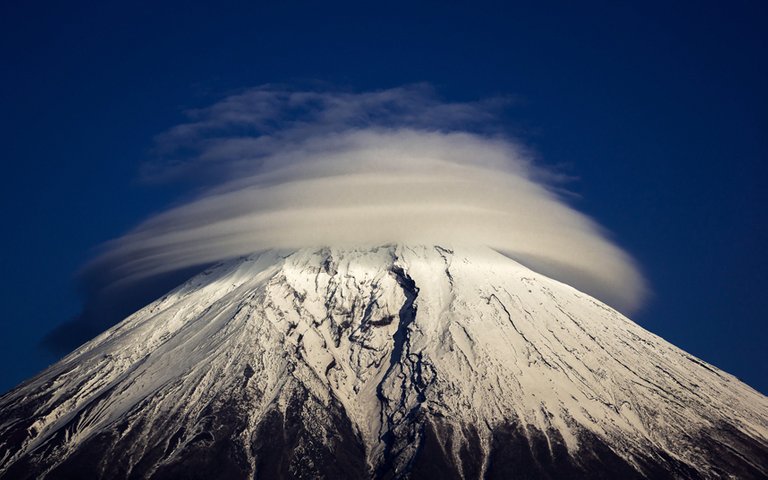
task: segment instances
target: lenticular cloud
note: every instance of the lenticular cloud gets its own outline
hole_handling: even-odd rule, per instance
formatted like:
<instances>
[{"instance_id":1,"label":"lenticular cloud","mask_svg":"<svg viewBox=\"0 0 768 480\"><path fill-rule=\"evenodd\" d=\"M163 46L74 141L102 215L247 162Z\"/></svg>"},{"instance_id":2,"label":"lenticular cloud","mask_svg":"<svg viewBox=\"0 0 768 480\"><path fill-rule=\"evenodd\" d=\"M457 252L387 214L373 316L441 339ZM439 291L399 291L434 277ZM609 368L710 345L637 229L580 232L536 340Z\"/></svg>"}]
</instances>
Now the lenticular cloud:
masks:
<instances>
[{"instance_id":1,"label":"lenticular cloud","mask_svg":"<svg viewBox=\"0 0 768 480\"><path fill-rule=\"evenodd\" d=\"M320 246L365 246L392 243L433 244L480 244L490 246L525 264L597 296L626 312L640 305L644 291L644 281L629 256L609 240L594 222L565 203L552 187L558 177L534 165L525 149L493 128L496 111L507 101L500 99L468 103L441 102L426 85L366 93L303 92L262 87L231 96L210 107L189 112L190 122L174 127L157 138L157 160L145 166L144 175L151 182L184 179L199 182L198 193L192 200L155 215L122 237L107 243L98 257L87 267L86 274L108 272L113 284L123 285L153 276L272 248L287 249Z\"/></svg>"}]
</instances>

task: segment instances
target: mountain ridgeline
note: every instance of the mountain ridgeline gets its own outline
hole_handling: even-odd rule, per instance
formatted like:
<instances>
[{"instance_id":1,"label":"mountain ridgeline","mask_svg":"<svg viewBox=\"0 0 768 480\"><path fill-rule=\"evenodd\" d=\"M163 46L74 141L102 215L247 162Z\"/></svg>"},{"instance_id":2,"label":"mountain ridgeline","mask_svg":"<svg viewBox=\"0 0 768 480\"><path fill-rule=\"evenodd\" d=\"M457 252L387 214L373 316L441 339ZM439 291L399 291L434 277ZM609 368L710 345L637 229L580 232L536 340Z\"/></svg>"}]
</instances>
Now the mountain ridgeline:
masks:
<instances>
[{"instance_id":1,"label":"mountain ridgeline","mask_svg":"<svg viewBox=\"0 0 768 480\"><path fill-rule=\"evenodd\" d=\"M360 249L312 249L265 252L227 262L203 272L89 342L43 372L0 398L0 479L167 479L410 478L473 479L642 478L663 479L768 478L768 399L739 380L669 344L592 297L535 272L490 249L395 245Z\"/></svg>"}]
</instances>

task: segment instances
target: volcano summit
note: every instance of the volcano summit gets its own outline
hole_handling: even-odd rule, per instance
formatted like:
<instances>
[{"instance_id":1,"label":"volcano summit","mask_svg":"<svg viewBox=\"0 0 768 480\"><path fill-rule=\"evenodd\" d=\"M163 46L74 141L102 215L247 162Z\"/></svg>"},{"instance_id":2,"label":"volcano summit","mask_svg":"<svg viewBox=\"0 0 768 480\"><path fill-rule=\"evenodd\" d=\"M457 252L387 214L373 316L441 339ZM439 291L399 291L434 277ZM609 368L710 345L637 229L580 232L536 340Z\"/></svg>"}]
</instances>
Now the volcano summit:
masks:
<instances>
[{"instance_id":1,"label":"volcano summit","mask_svg":"<svg viewBox=\"0 0 768 480\"><path fill-rule=\"evenodd\" d=\"M589 295L549 278L487 248L390 245L374 248L273 250L224 262L198 275L70 354L58 363L0 398L0 479L49 478L491 478L766 478L768 474L768 399L739 380L669 344Z\"/></svg>"}]
</instances>

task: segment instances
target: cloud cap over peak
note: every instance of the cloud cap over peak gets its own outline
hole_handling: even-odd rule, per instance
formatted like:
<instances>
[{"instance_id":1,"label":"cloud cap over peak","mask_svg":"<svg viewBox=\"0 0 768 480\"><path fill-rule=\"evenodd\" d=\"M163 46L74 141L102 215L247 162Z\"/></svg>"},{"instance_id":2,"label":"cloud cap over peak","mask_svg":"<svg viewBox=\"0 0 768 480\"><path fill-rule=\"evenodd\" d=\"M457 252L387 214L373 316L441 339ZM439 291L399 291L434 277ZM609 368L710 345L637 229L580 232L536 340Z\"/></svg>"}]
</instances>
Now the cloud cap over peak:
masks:
<instances>
[{"instance_id":1,"label":"cloud cap over peak","mask_svg":"<svg viewBox=\"0 0 768 480\"><path fill-rule=\"evenodd\" d=\"M100 255L85 268L85 276L100 279L113 287L270 248L294 248L333 245L378 245L387 243L476 244L492 247L548 275L594 295L627 312L639 307L645 294L645 282L631 258L613 243L596 223L570 206L555 191L559 176L536 165L526 148L503 134L496 121L498 112L510 101L506 97L465 103L441 101L427 84L370 92L299 91L265 86L232 95L211 106L189 112L189 122L173 127L157 137L157 159L144 167L143 175L152 182L189 177L203 186L194 198L146 220L127 234L104 245Z\"/></svg>"}]
</instances>

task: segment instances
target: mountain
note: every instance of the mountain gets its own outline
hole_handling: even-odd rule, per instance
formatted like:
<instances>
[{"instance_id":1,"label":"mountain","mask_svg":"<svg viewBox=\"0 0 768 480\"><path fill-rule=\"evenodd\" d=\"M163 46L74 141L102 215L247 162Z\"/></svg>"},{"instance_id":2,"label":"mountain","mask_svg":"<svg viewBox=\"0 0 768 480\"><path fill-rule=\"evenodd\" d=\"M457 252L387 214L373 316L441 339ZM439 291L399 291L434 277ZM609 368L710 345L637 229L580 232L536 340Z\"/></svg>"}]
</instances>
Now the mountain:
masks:
<instances>
[{"instance_id":1,"label":"mountain","mask_svg":"<svg viewBox=\"0 0 768 480\"><path fill-rule=\"evenodd\" d=\"M50 478L202 478L492 478L768 478L768 398L733 377L662 340L599 301L564 284L534 272L491 249L385 246L379 248L272 251L230 261L205 271L76 350L61 361L0 398L0 479Z\"/></svg>"}]
</instances>

